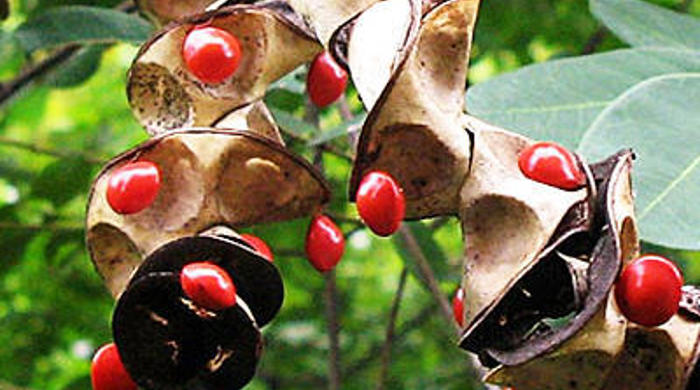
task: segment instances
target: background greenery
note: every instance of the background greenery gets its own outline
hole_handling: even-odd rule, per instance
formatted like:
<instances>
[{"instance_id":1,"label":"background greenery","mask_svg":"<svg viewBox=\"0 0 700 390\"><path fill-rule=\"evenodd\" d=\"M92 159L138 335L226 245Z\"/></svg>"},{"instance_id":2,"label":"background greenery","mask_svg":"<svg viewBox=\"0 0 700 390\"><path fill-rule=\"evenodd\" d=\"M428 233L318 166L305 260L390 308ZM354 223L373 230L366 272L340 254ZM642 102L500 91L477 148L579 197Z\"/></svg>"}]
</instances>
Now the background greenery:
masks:
<instances>
[{"instance_id":1,"label":"background greenery","mask_svg":"<svg viewBox=\"0 0 700 390\"><path fill-rule=\"evenodd\" d=\"M89 389L89 361L96 347L111 340L110 320L113 302L90 263L84 245L83 217L88 187L103 161L147 138L131 114L125 98L125 75L139 43L153 30L143 19L112 9L118 1L14 0L0 2L0 11L9 7L9 16L0 24L0 338L0 389ZM555 139L594 158L625 141L641 150L638 184L642 210L651 210L642 227L647 250L668 254L683 265L688 283L700 283L700 253L666 248L700 249L697 202L686 202L700 197L700 179L696 165L683 165L675 155L697 162L700 128L697 111L700 34L696 19L661 13L632 1L590 1L597 19L582 0L484 0L476 34L467 106L473 114L540 139ZM286 299L280 315L265 331L266 351L252 389L323 388L327 384L330 349L327 308L328 281L334 281L342 388L361 389L376 387L382 372L382 357L390 314L404 268L408 274L398 313L386 388L431 389L479 389L467 356L455 346L455 333L429 288L424 259L430 266L443 302L452 295L460 278L461 234L456 219L441 219L408 224L411 233L381 240L356 225L356 211L346 197L350 147L344 134L348 126L362 121L362 109L352 88L346 97L351 116L334 106L320 112L320 130L305 121L304 68L274 85L266 99L286 132L292 148L312 160L314 145L326 145L322 163L335 191L331 209L348 235L347 252L334 275L325 278L314 271L303 257L303 239L308 220L252 228L272 246L285 281ZM698 16L700 4L685 0L654 0L654 4ZM681 180L669 182L644 173L659 164L673 172L679 170ZM634 130L644 127L671 132L647 136ZM574 59L568 57L627 48L631 49ZM542 63L502 77L495 77L533 63ZM420 253L410 243L412 236L419 243ZM95 8L58 8L78 4ZM660 204L653 195L659 192L665 196ZM617 39L599 20L624 39ZM615 133L623 121L629 127ZM616 142L602 142L613 134Z\"/></svg>"}]
</instances>

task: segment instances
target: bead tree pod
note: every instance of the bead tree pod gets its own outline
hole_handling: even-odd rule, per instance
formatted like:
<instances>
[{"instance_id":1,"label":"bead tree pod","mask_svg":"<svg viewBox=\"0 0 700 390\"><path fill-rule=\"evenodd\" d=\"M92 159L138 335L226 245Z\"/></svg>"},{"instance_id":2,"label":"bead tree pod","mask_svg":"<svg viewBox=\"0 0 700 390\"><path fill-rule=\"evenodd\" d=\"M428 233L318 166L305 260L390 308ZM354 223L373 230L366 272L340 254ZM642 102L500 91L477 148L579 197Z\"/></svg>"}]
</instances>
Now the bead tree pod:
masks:
<instances>
[{"instance_id":1,"label":"bead tree pod","mask_svg":"<svg viewBox=\"0 0 700 390\"><path fill-rule=\"evenodd\" d=\"M388 0L160 2L139 1L142 12L164 27L142 46L129 72L127 94L135 116L153 138L111 160L94 181L87 208L87 244L92 260L117 303L113 318L114 338L126 371L144 389L233 389L245 386L254 375L262 347L260 328L272 320L283 305L282 278L274 265L236 231L250 226L315 215L309 238L320 230L333 245L343 237L319 211L329 201L330 189L316 168L286 149L275 120L262 100L269 85L302 65L329 53L351 78L368 113L357 146L348 192L366 223L379 235L392 235L401 219L415 220L452 215L460 219L465 242L458 346L476 355L487 372L484 381L520 389L694 389L698 384L700 313L695 288L685 287L679 312L652 326L633 325L615 300L615 283L624 267L638 258L640 249L631 180L634 152L626 149L593 164L557 145L539 142L484 122L464 111L469 56L479 7L479 0ZM182 52L190 33L208 27L237 38L236 60L229 73L206 80L193 66ZM209 309L182 286L183 268L199 261L215 266L235 284L235 305ZM134 201L115 202L109 194L119 187L121 174L152 182L142 185ZM331 270L341 254L307 243L307 252L318 271ZM385 183L377 204L390 204L387 215L372 211L374 198L362 190L366 183Z\"/></svg>"}]
</instances>

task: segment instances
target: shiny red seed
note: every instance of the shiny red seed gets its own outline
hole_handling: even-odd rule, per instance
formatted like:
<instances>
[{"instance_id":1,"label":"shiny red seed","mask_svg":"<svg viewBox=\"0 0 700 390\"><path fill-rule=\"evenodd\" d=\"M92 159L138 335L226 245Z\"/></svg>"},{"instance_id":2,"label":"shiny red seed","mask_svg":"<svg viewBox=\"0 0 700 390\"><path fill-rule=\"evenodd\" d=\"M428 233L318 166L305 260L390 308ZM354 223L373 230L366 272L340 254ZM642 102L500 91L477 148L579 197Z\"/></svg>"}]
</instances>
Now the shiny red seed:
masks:
<instances>
[{"instance_id":1,"label":"shiny red seed","mask_svg":"<svg viewBox=\"0 0 700 390\"><path fill-rule=\"evenodd\" d=\"M540 142L531 145L523 150L519 157L519 167L523 174L530 179L566 190L575 190L585 185L586 181L585 175L579 167L576 157L569 151L565 148L555 143L549 142Z\"/></svg>"},{"instance_id":2,"label":"shiny red seed","mask_svg":"<svg viewBox=\"0 0 700 390\"><path fill-rule=\"evenodd\" d=\"M345 240L341 230L338 227L330 218L324 215L318 215L312 220L307 233L305 248L308 259L313 266L320 272L326 272L332 270L342 258L344 252Z\"/></svg>"},{"instance_id":3,"label":"shiny red seed","mask_svg":"<svg viewBox=\"0 0 700 390\"><path fill-rule=\"evenodd\" d=\"M241 234L241 238L246 242L252 246L254 250L255 250L261 255L271 262L275 259L269 246L265 242L265 241L258 237L253 235L247 234Z\"/></svg>"},{"instance_id":4,"label":"shiny red seed","mask_svg":"<svg viewBox=\"0 0 700 390\"><path fill-rule=\"evenodd\" d=\"M228 273L220 267L212 263L206 262L199 262L197 263L190 263L183 268L180 275L180 282L183 290L188 297L197 305L210 310L221 310L233 307L236 303L236 289Z\"/></svg>"},{"instance_id":5,"label":"shiny red seed","mask_svg":"<svg viewBox=\"0 0 700 390\"><path fill-rule=\"evenodd\" d=\"M360 216L367 226L376 234L380 236L388 236L396 232L405 216L405 200L402 189L398 185L392 176L384 172L374 171L365 175L360 184L356 198L356 203Z\"/></svg>"},{"instance_id":6,"label":"shiny red seed","mask_svg":"<svg viewBox=\"0 0 700 390\"><path fill-rule=\"evenodd\" d=\"M123 365L116 346L113 342L102 346L93 357L91 369L91 380L93 390L137 390L137 386L133 381Z\"/></svg>"},{"instance_id":7,"label":"shiny red seed","mask_svg":"<svg viewBox=\"0 0 700 390\"><path fill-rule=\"evenodd\" d=\"M123 214L132 214L137 213L149 207L155 200L159 192L161 185L161 175L158 166L152 162L148 161L139 161L126 164L114 170L111 174L108 183L106 197L109 205L116 213Z\"/></svg>"},{"instance_id":8,"label":"shiny red seed","mask_svg":"<svg viewBox=\"0 0 700 390\"><path fill-rule=\"evenodd\" d=\"M638 324L651 327L660 325L666 322L678 311L683 281L682 273L674 263L663 257L655 255L645 255L635 260L624 269L615 287L615 295L616 301L622 313L631 321Z\"/></svg>"},{"instance_id":9,"label":"shiny red seed","mask_svg":"<svg viewBox=\"0 0 700 390\"><path fill-rule=\"evenodd\" d=\"M464 300L465 296L463 288L460 287L456 292L452 300L452 305L454 318L457 323L460 327L464 327Z\"/></svg>"},{"instance_id":10,"label":"shiny red seed","mask_svg":"<svg viewBox=\"0 0 700 390\"><path fill-rule=\"evenodd\" d=\"M317 106L321 108L327 106L337 100L344 94L348 80L348 74L333 58L330 53L324 51L316 56L312 63L307 76L307 88L310 99Z\"/></svg>"},{"instance_id":11,"label":"shiny red seed","mask_svg":"<svg viewBox=\"0 0 700 390\"><path fill-rule=\"evenodd\" d=\"M233 75L238 68L242 57L241 45L236 37L227 31L216 27L207 26L205 27L196 27L188 33L183 43L182 55L187 68L196 78L205 83L214 84L222 82Z\"/></svg>"}]
</instances>

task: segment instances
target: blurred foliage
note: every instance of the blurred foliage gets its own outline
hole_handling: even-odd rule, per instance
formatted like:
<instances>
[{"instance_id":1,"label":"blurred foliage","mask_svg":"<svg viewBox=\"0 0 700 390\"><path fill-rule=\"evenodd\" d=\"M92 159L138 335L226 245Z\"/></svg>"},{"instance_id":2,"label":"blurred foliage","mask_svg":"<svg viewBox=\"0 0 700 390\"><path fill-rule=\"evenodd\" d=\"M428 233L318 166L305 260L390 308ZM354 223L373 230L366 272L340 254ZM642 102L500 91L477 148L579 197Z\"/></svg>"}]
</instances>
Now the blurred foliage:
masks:
<instances>
[{"instance_id":1,"label":"blurred foliage","mask_svg":"<svg viewBox=\"0 0 700 390\"><path fill-rule=\"evenodd\" d=\"M88 188L103 161L147 138L131 113L125 97L125 74L138 47L124 43L105 45L102 39L99 45L82 49L0 105L0 294L0 389L89 389L89 361L95 349L111 339L110 320L113 302L92 266L84 246L83 218ZM342 376L344 389L366 389L376 386L389 311L403 266L412 271L400 307L388 383L391 389L479 389L467 355L457 349L452 325L447 323L398 239L380 239L351 223L342 223L350 244L337 272ZM327 380L328 350L324 301L324 281L303 258L303 234L309 221L301 220L250 229L271 244L285 281L286 299L279 317L264 331L267 349L251 389L284 389L323 388ZM477 29L470 83L476 83L531 63L623 47L623 43L602 29L582 0L485 0ZM23 23L30 23L52 7L70 5L114 7L119 1L89 0L11 0L10 15L0 26L0 80L5 88L24 71L61 49L41 49L26 53L15 34ZM301 124L305 108L303 68L275 85L266 99L277 115L282 126L316 142L329 142L339 150L349 150L348 140L337 130L348 127L336 106L321 111L321 134ZM437 275L444 295L451 296L460 278L462 245L459 224L454 219L410 223ZM336 215L357 217L355 207L347 203L347 181L350 163L331 154L324 154L325 172L335 191L330 211ZM671 256L683 264L688 282L700 283L700 254L647 245L645 249ZM355 124L363 113L355 92L350 89L348 97ZM306 143L290 140L293 149L310 159L313 153ZM656 0L657 4L676 9L686 0ZM690 13L700 16L700 4L691 2Z\"/></svg>"}]
</instances>

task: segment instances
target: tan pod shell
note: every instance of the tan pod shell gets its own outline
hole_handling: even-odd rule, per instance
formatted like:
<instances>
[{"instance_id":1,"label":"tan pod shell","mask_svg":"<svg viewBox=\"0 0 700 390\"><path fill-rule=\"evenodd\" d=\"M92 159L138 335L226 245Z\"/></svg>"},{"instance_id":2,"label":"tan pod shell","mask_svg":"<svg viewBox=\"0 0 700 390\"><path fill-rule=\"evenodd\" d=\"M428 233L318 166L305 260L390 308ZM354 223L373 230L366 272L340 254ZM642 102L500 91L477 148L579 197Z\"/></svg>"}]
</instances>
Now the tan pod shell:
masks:
<instances>
[{"instance_id":1,"label":"tan pod shell","mask_svg":"<svg viewBox=\"0 0 700 390\"><path fill-rule=\"evenodd\" d=\"M87 243L92 259L111 293L116 296L120 294L134 269L140 264L142 258L156 248L174 239L195 234L215 225L224 224L235 228L302 217L311 214L329 200L330 192L327 185L318 172L305 161L291 154L280 145L268 139L247 132L204 129L190 129L173 132L154 138L116 158L103 169L94 183L90 194L87 212ZM131 215L121 215L114 212L107 203L105 194L110 173L123 164L135 160L149 160L159 165L162 176L162 185L157 199L147 210Z\"/></svg>"},{"instance_id":2,"label":"tan pod shell","mask_svg":"<svg viewBox=\"0 0 700 390\"><path fill-rule=\"evenodd\" d=\"M332 36L343 24L374 4L382 0L287 0L292 8L306 20L308 20L319 41L327 47Z\"/></svg>"},{"instance_id":3,"label":"tan pod shell","mask_svg":"<svg viewBox=\"0 0 700 390\"><path fill-rule=\"evenodd\" d=\"M371 170L384 170L396 178L406 197L406 218L415 219L438 215L457 214L460 189L469 169L471 144L470 135L460 121L463 109L469 49L479 1L471 0L452 0L443 3L424 16L419 30L406 45L402 58L386 87L370 112L361 134L349 189L352 201L363 176ZM372 101L375 91L366 90ZM355 63L354 59L349 59L350 64Z\"/></svg>"},{"instance_id":4,"label":"tan pod shell","mask_svg":"<svg viewBox=\"0 0 700 390\"><path fill-rule=\"evenodd\" d=\"M518 165L518 157L521 151L534 141L487 124L472 117L465 117L466 124L474 134L474 154L470 173L461 191L461 217L465 243L464 278L462 284L469 299L465 300L465 329L475 328L488 314L512 286L533 266L567 212L575 205L589 197L586 188L575 191L566 191L528 179L521 172Z\"/></svg>"},{"instance_id":5,"label":"tan pod shell","mask_svg":"<svg viewBox=\"0 0 700 390\"><path fill-rule=\"evenodd\" d=\"M214 0L136 0L136 4L140 11L157 25L164 25L173 20L197 13L203 12Z\"/></svg>"},{"instance_id":6,"label":"tan pod shell","mask_svg":"<svg viewBox=\"0 0 700 390\"><path fill-rule=\"evenodd\" d=\"M186 127L210 127L232 111L260 100L264 95L268 85L311 59L320 49L319 45L299 21L299 16L290 14L291 10L274 4L254 5L226 7L180 20L164 28L142 47L129 72L127 94L135 116L151 135L157 135L166 131ZM207 84L198 80L187 70L181 53L183 41L192 27L205 24L221 28L234 34L241 44L243 55L239 67L233 76L219 84Z\"/></svg>"}]
</instances>

